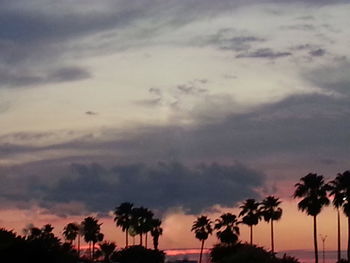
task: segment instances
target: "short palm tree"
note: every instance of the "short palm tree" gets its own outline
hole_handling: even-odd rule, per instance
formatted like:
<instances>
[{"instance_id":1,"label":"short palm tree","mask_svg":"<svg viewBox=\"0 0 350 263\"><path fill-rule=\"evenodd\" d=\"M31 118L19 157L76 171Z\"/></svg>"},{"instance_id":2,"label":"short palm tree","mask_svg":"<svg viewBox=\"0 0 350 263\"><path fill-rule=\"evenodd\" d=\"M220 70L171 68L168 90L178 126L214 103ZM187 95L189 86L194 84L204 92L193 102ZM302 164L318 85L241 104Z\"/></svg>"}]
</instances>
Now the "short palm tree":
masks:
<instances>
[{"instance_id":1,"label":"short palm tree","mask_svg":"<svg viewBox=\"0 0 350 263\"><path fill-rule=\"evenodd\" d=\"M347 253L348 261L350 261L350 171L346 171L342 173L339 173L335 179L331 182L330 183L331 187L331 191L330 194L334 196L333 202L334 206L339 208L341 207L348 220L348 244ZM339 240L339 235L338 238Z\"/></svg>"},{"instance_id":2,"label":"short palm tree","mask_svg":"<svg viewBox=\"0 0 350 263\"><path fill-rule=\"evenodd\" d=\"M250 243L252 246L253 242L253 226L258 224L261 219L261 215L259 210L259 206L260 204L254 199L246 199L240 207L241 211L239 215L241 217L242 215L242 223L248 225L250 228Z\"/></svg>"},{"instance_id":3,"label":"short palm tree","mask_svg":"<svg viewBox=\"0 0 350 263\"><path fill-rule=\"evenodd\" d=\"M206 216L200 216L193 223L191 231L192 231L195 233L195 237L199 240L201 241L201 246L199 262L200 263L202 262L202 257L205 239L206 241L211 233L212 234L213 229L212 228L212 221Z\"/></svg>"},{"instance_id":4,"label":"short palm tree","mask_svg":"<svg viewBox=\"0 0 350 263\"><path fill-rule=\"evenodd\" d=\"M271 252L274 253L274 227L273 222L281 219L283 210L279 206L282 202L277 198L273 196L267 196L261 203L260 212L266 222L271 222Z\"/></svg>"},{"instance_id":5,"label":"short palm tree","mask_svg":"<svg viewBox=\"0 0 350 263\"><path fill-rule=\"evenodd\" d=\"M307 213L307 215L313 216L314 226L314 242L315 258L315 262L318 263L318 256L317 233L317 216L321 211L323 207L329 205L329 200L327 196L327 192L329 187L326 183L325 185L323 176L315 173L309 173L309 174L301 178L299 183L295 184L296 188L293 197L296 198L303 198L298 204L298 209L302 211Z\"/></svg>"},{"instance_id":6,"label":"short palm tree","mask_svg":"<svg viewBox=\"0 0 350 263\"><path fill-rule=\"evenodd\" d=\"M151 223L152 227L150 232L153 239L153 243L155 251L156 250L158 250L159 240L159 236L162 235L163 231L163 229L161 227L161 220L157 219L153 219Z\"/></svg>"},{"instance_id":7,"label":"short palm tree","mask_svg":"<svg viewBox=\"0 0 350 263\"><path fill-rule=\"evenodd\" d=\"M128 247L128 241L129 229L131 225L132 221L132 214L133 204L131 203L125 202L116 207L114 211L114 216L115 214L114 220L117 226L121 227L123 232L125 232L126 247Z\"/></svg>"},{"instance_id":8,"label":"short palm tree","mask_svg":"<svg viewBox=\"0 0 350 263\"><path fill-rule=\"evenodd\" d=\"M228 245L233 245L238 241L238 237L240 233L238 225L238 221L236 215L234 215L230 213L226 213L222 215L221 215L219 219L216 220L215 229L219 231L217 231L217 236L221 242L222 243Z\"/></svg>"},{"instance_id":9,"label":"short palm tree","mask_svg":"<svg viewBox=\"0 0 350 263\"><path fill-rule=\"evenodd\" d=\"M109 261L110 263L110 258L113 253L114 252L116 248L116 244L113 242L104 241L104 242L99 244L99 247L102 254L104 258L104 262L108 263Z\"/></svg>"},{"instance_id":10,"label":"short palm tree","mask_svg":"<svg viewBox=\"0 0 350 263\"><path fill-rule=\"evenodd\" d=\"M76 223L69 223L64 227L63 231L63 235L67 241L69 241L71 245L73 242L77 237L79 233L79 225Z\"/></svg>"}]
</instances>

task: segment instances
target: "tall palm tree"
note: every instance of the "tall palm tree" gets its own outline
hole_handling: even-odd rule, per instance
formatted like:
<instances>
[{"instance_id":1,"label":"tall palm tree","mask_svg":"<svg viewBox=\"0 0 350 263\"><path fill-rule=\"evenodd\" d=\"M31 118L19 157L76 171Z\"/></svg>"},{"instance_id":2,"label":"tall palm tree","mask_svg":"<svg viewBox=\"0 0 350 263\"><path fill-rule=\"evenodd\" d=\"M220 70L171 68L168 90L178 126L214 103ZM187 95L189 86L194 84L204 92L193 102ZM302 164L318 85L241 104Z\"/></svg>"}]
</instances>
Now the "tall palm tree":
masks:
<instances>
[{"instance_id":1,"label":"tall palm tree","mask_svg":"<svg viewBox=\"0 0 350 263\"><path fill-rule=\"evenodd\" d=\"M329 205L329 200L327 196L327 192L329 187L326 183L325 185L323 176L315 173L309 173L309 174L301 178L299 183L295 184L296 188L293 197L296 198L303 198L298 204L298 209L302 211L307 213L307 215L313 216L314 226L314 242L315 258L315 262L318 263L318 256L317 233L317 216L321 211L323 207Z\"/></svg>"},{"instance_id":2,"label":"tall palm tree","mask_svg":"<svg viewBox=\"0 0 350 263\"><path fill-rule=\"evenodd\" d=\"M114 216L115 214L114 220L117 226L121 227L123 232L125 232L126 247L128 247L128 239L129 229L131 225L132 221L132 216L133 204L128 202L125 202L116 207L114 211Z\"/></svg>"},{"instance_id":3,"label":"tall palm tree","mask_svg":"<svg viewBox=\"0 0 350 263\"><path fill-rule=\"evenodd\" d=\"M279 206L281 202L278 197L271 196L267 196L261 203L260 211L263 217L266 222L271 222L271 252L274 253L274 233L273 222L281 219L283 211Z\"/></svg>"},{"instance_id":4,"label":"tall palm tree","mask_svg":"<svg viewBox=\"0 0 350 263\"><path fill-rule=\"evenodd\" d=\"M206 216L199 216L194 222L191 229L195 234L195 237L202 242L201 245L200 256L199 263L203 262L202 261L202 257L204 245L204 243L212 232L213 230L212 225L212 221Z\"/></svg>"},{"instance_id":5,"label":"tall palm tree","mask_svg":"<svg viewBox=\"0 0 350 263\"><path fill-rule=\"evenodd\" d=\"M234 215L230 213L226 213L222 215L221 215L219 219L216 219L215 229L218 230L217 235L217 236L221 242L228 245L232 245L236 243L238 241L238 237L240 233L238 225L238 221L236 215Z\"/></svg>"},{"instance_id":6,"label":"tall palm tree","mask_svg":"<svg viewBox=\"0 0 350 263\"><path fill-rule=\"evenodd\" d=\"M143 230L145 234L145 248L147 248L148 242L148 233L152 230L153 226L153 220L154 220L153 216L154 216L153 212L148 209L146 209L144 216L144 221Z\"/></svg>"},{"instance_id":7,"label":"tall palm tree","mask_svg":"<svg viewBox=\"0 0 350 263\"><path fill-rule=\"evenodd\" d=\"M64 227L63 231L63 235L67 241L69 241L71 245L73 242L77 237L79 233L79 225L76 223L69 223Z\"/></svg>"},{"instance_id":8,"label":"tall palm tree","mask_svg":"<svg viewBox=\"0 0 350 263\"><path fill-rule=\"evenodd\" d=\"M339 176L338 175L335 179L330 182L329 181L330 192L330 196L333 196L332 204L337 210L337 259L339 263L341 259L341 239L340 212L340 208L342 207L345 198L344 193L342 190L342 186L341 181Z\"/></svg>"},{"instance_id":9,"label":"tall palm tree","mask_svg":"<svg viewBox=\"0 0 350 263\"><path fill-rule=\"evenodd\" d=\"M250 243L252 246L253 242L253 226L258 224L261 218L261 215L259 210L259 206L260 204L254 199L246 199L240 207L241 211L239 215L240 217L243 216L242 221L242 222L250 227Z\"/></svg>"},{"instance_id":10,"label":"tall palm tree","mask_svg":"<svg viewBox=\"0 0 350 263\"><path fill-rule=\"evenodd\" d=\"M144 234L148 231L149 227L148 224L149 220L153 217L153 213L149 210L147 208L141 207L137 207L139 208L133 208L132 211L132 218L131 223L134 229L139 236L140 238L140 246L144 245L143 244L143 234Z\"/></svg>"},{"instance_id":11,"label":"tall palm tree","mask_svg":"<svg viewBox=\"0 0 350 263\"><path fill-rule=\"evenodd\" d=\"M348 219L348 244L347 253L348 261L350 261L350 172L349 170L342 173L339 173L335 179L330 183L331 187L331 191L330 194L334 196L333 203L335 207L342 208L344 213ZM338 222L341 221L338 218ZM338 223L338 227L339 227L339 223ZM339 240L339 235L338 238Z\"/></svg>"},{"instance_id":12,"label":"tall palm tree","mask_svg":"<svg viewBox=\"0 0 350 263\"><path fill-rule=\"evenodd\" d=\"M84 239L88 244L89 242L90 259L92 260L94 259L95 245L98 242L102 241L104 237L104 235L100 232L102 224L99 224L97 219L93 217L87 217L83 220L82 224L84 233ZM92 253L91 250L91 246L92 248Z\"/></svg>"},{"instance_id":13,"label":"tall palm tree","mask_svg":"<svg viewBox=\"0 0 350 263\"><path fill-rule=\"evenodd\" d=\"M152 225L151 234L152 238L153 236L153 241L154 249L158 251L159 237L161 234L162 236L163 230L161 227L161 220L157 219L153 219L151 225Z\"/></svg>"}]
</instances>

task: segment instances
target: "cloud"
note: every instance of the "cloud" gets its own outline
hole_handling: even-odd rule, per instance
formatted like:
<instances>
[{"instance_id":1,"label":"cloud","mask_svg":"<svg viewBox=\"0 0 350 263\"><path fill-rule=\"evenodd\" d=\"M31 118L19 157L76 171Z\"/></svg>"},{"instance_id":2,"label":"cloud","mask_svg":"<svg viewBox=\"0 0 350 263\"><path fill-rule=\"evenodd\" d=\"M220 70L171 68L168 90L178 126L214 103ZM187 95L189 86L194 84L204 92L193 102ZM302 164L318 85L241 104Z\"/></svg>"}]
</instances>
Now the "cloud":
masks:
<instances>
[{"instance_id":1,"label":"cloud","mask_svg":"<svg viewBox=\"0 0 350 263\"><path fill-rule=\"evenodd\" d=\"M263 58L274 59L291 56L293 54L289 52L276 52L269 48L262 48L254 51L250 51L239 53L240 54L236 55L236 58Z\"/></svg>"},{"instance_id":2,"label":"cloud","mask_svg":"<svg viewBox=\"0 0 350 263\"><path fill-rule=\"evenodd\" d=\"M2 79L1 86L4 87L23 87L30 86L64 82L77 81L87 79L91 77L90 71L80 67L63 67L50 71L41 72L37 73L24 70L15 70L7 68L0 67L0 78Z\"/></svg>"},{"instance_id":3,"label":"cloud","mask_svg":"<svg viewBox=\"0 0 350 263\"><path fill-rule=\"evenodd\" d=\"M1 177L3 191L2 196L3 202L8 202L20 204L29 200L52 212L61 216L67 216L87 211L104 213L112 209L122 202L128 201L164 212L173 208L182 208L186 213L197 214L215 205L231 206L249 197L257 197L256 188L264 186L266 176L262 173L246 167L239 163L231 165L209 164L211 165L201 164L191 168L181 163L160 162L152 165L141 164L116 165L109 169L97 164L86 165L82 164L73 164L70 169L61 169L57 173L65 171L53 183L43 177L28 174L26 178L15 188L16 180L10 177ZM74 207L82 208L79 211L74 211Z\"/></svg>"}]
</instances>

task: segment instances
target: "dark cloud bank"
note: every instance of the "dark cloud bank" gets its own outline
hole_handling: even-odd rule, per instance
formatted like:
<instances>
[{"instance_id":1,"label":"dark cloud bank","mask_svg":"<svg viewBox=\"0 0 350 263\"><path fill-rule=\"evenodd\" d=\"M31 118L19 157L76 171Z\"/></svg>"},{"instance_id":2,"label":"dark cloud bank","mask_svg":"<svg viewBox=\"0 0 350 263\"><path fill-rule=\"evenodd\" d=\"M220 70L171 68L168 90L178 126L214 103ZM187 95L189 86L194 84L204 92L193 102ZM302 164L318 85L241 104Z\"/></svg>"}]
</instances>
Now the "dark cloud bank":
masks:
<instances>
[{"instance_id":1,"label":"dark cloud bank","mask_svg":"<svg viewBox=\"0 0 350 263\"><path fill-rule=\"evenodd\" d=\"M62 216L69 216L63 211L57 210L57 204L63 203L80 202L84 204L89 211L104 213L112 209L121 202L128 201L164 212L173 208L182 208L186 213L195 214L215 205L230 206L246 198L258 196L255 189L264 185L264 175L241 164L225 165L214 164L208 165L202 164L191 168L180 163L170 163L160 162L154 165L137 164L119 165L108 169L98 164L85 165L81 164L72 164L70 172L51 185L34 175L28 175L22 179L25 181L20 192L15 189L16 179L7 176L1 199L8 201L16 201L20 203L32 200L38 202L41 206L50 210L54 208L51 212ZM75 211L79 213L84 211Z\"/></svg>"}]
</instances>

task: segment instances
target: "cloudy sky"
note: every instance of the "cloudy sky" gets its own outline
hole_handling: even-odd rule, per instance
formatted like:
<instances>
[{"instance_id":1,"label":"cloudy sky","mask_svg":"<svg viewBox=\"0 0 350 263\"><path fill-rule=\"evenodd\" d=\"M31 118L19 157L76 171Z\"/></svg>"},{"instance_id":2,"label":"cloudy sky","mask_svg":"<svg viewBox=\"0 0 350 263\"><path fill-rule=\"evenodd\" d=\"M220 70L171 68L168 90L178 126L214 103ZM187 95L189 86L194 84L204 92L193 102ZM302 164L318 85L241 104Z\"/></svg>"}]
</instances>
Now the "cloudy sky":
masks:
<instances>
[{"instance_id":1,"label":"cloudy sky","mask_svg":"<svg viewBox=\"0 0 350 263\"><path fill-rule=\"evenodd\" d=\"M278 249L311 248L311 220L295 210L296 203L290 199L294 185L300 177L312 172L323 174L328 179L349 168L350 130L350 36L349 21L350 5L348 1L304 0L216 0L103 0L64 0L56 2L40 0L0 1L0 224L19 230L26 224L49 222L59 226L90 214L98 215L105 223L109 238L118 240L118 231L113 229L109 211L125 200L155 209L165 222L164 247L192 247L196 244L188 229L197 214L206 213L213 216L222 211L231 210L244 199L251 197L259 199L268 194L279 195L284 201L285 219L280 222L281 231L287 231L292 221L303 230L292 238L306 243L276 244ZM320 219L329 225L322 231L330 236L330 248L336 248L333 233L335 213L330 207ZM267 226L261 226L257 236L259 245L268 246ZM243 230L242 239L247 239L247 234Z\"/></svg>"}]
</instances>

